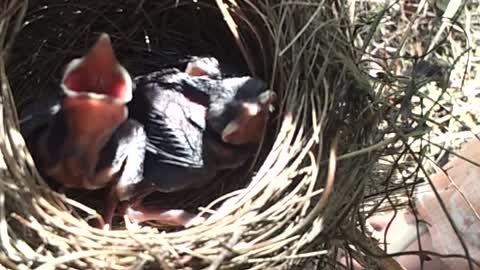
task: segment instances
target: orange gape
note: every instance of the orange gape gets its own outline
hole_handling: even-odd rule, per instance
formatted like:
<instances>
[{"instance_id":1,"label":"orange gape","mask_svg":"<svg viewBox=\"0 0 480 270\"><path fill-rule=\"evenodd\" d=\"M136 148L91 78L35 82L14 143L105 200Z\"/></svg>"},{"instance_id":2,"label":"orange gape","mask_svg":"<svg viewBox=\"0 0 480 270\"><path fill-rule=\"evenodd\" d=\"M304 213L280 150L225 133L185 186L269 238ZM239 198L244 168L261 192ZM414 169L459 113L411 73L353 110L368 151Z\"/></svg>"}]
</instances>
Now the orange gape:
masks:
<instances>
[{"instance_id":1,"label":"orange gape","mask_svg":"<svg viewBox=\"0 0 480 270\"><path fill-rule=\"evenodd\" d=\"M64 80L64 85L70 89L77 92L90 92L95 90L96 93L103 94L107 94L114 98L121 98L126 89L125 81L123 79L123 75L117 70L97 70L100 68L105 68L105 63L99 62L103 65L96 66L87 62L69 73L68 75ZM88 63L92 66L87 66ZM91 58L87 58L88 61Z\"/></svg>"},{"instance_id":2,"label":"orange gape","mask_svg":"<svg viewBox=\"0 0 480 270\"><path fill-rule=\"evenodd\" d=\"M127 115L125 105L121 105L98 100L80 97L67 97L63 102L63 106L65 113L67 129L74 132L68 132L64 147L65 157L52 167L46 170L47 174L56 179L61 179L62 183L67 187L94 189L102 187L112 180L112 175L111 168L96 172L96 164L98 163L100 154L99 149L102 149L117 127L126 119Z\"/></svg>"},{"instance_id":3,"label":"orange gape","mask_svg":"<svg viewBox=\"0 0 480 270\"><path fill-rule=\"evenodd\" d=\"M72 92L81 93L92 93L104 95L127 102L131 97L131 87L130 78L125 69L118 63L113 50L109 36L106 34L102 34L95 44L83 58L71 61L67 66L62 83L65 88Z\"/></svg>"}]
</instances>

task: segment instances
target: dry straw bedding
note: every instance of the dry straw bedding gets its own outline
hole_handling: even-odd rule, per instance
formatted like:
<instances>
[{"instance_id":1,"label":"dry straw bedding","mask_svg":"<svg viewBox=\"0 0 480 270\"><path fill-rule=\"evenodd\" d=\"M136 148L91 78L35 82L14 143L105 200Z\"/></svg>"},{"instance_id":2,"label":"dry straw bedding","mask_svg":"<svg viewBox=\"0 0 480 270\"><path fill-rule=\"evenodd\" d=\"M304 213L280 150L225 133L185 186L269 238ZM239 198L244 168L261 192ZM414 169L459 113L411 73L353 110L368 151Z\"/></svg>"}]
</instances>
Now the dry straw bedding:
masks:
<instances>
[{"instance_id":1,"label":"dry straw bedding","mask_svg":"<svg viewBox=\"0 0 480 270\"><path fill-rule=\"evenodd\" d=\"M384 11L371 14L357 14L346 1L240 1L159 1L21 0L4 0L0 5L1 152L3 156L0 186L0 265L14 269L89 269L93 268L130 269L160 266L164 269L267 269L280 268L287 269L315 258L320 267L333 267L338 250L356 246L355 256L369 264L396 267L392 260L383 257L358 225L364 224L364 218L376 209L378 198L387 196L406 184L388 184L398 162L378 163L385 156L401 159L405 154L405 143L410 136L423 134L422 119L406 111L412 95L406 89L414 91L422 86L410 86L408 75L398 79L368 50ZM69 197L52 191L37 173L17 127L16 111L26 102L58 90L58 83L64 63L84 52L101 32L109 32L120 60L133 75L155 70L159 63L167 63L188 55L212 55L229 65L239 67L240 73L250 73L266 80L279 97L275 113L256 160L240 171L228 172L207 189L168 195L166 201L183 198L179 204L187 208L214 213L204 224L186 230L166 232L154 226L130 227L126 230L121 222L116 230L104 231L89 226L87 220L99 216L82 197ZM381 64L385 76L371 76L371 63Z\"/></svg>"}]
</instances>

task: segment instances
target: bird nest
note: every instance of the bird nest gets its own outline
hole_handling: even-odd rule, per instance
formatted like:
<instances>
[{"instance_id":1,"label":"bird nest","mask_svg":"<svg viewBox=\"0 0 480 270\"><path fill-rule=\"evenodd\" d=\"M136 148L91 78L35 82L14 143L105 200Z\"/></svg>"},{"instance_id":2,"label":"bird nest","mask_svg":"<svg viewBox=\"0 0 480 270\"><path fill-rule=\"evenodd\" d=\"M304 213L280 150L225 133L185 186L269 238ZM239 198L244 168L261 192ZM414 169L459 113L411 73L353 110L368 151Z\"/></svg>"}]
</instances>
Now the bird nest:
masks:
<instances>
[{"instance_id":1,"label":"bird nest","mask_svg":"<svg viewBox=\"0 0 480 270\"><path fill-rule=\"evenodd\" d=\"M394 84L397 79L389 75L371 77L366 50L372 36L367 23L378 24L374 16L362 24L354 24L351 11L343 1L196 1L144 1L34 0L5 0L0 6L0 36L1 120L0 147L3 158L0 187L0 263L9 268L62 269L135 269L154 267L165 269L270 269L281 267L288 269L315 258L317 264L329 267L335 263L338 250L354 243L362 254L379 254L366 235L356 228L375 207L365 208L366 203L380 196L376 184L385 186L386 177L377 171L379 156L401 152L398 143L423 132L412 128L419 120L389 107L381 85ZM83 54L94 42L102 31L110 34L119 61L134 75L145 73L189 55L212 55L223 64L235 67L238 74L252 74L265 80L278 96L276 108L262 146L255 159L244 168L226 172L207 188L166 195L160 200L164 203L213 214L203 224L183 230L167 231L154 224L125 228L120 220L114 230L106 231L91 227L87 221L98 217L94 193L78 193L67 196L52 190L39 175L18 130L17 110L31 100L57 91L63 67L69 60ZM403 119L402 131L392 128L398 119L388 119L392 114ZM395 91L408 87L401 82L396 85ZM409 93L395 93L398 100Z\"/></svg>"}]
</instances>

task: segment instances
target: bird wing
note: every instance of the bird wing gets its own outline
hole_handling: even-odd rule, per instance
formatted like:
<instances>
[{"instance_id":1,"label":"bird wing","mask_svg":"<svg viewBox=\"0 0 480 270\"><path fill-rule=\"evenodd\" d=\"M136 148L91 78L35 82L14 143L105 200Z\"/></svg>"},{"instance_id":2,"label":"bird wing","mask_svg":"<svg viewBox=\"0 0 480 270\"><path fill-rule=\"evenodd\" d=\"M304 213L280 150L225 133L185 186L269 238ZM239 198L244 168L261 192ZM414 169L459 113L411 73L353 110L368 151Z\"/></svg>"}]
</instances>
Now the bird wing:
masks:
<instances>
[{"instance_id":1,"label":"bird wing","mask_svg":"<svg viewBox=\"0 0 480 270\"><path fill-rule=\"evenodd\" d=\"M203 166L202 143L203 130L205 129L205 107L192 101L185 96L182 89L181 80L175 80L175 72L168 73L169 69L144 76L135 80L136 88L134 92L133 106L131 106L132 117L138 119L144 126L148 137L147 150L147 157L155 159L159 162L194 168Z\"/></svg>"},{"instance_id":2,"label":"bird wing","mask_svg":"<svg viewBox=\"0 0 480 270\"><path fill-rule=\"evenodd\" d=\"M42 128L46 128L52 120L62 109L61 104L61 100L60 96L47 96L49 97L44 97L37 100L37 99L23 106L20 110L19 118L20 130L23 136L27 138L33 135L37 131Z\"/></svg>"}]
</instances>

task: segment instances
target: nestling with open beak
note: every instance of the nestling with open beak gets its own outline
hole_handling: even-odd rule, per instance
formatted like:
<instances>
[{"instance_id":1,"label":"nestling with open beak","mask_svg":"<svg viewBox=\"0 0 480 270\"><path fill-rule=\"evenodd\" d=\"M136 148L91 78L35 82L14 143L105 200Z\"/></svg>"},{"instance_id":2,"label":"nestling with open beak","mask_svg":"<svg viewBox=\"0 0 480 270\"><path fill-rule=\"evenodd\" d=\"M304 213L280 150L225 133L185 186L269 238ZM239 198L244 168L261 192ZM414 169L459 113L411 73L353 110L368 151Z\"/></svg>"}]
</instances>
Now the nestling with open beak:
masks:
<instances>
[{"instance_id":1,"label":"nestling with open beak","mask_svg":"<svg viewBox=\"0 0 480 270\"><path fill-rule=\"evenodd\" d=\"M62 93L59 97L51 97L34 103L24 110L21 119L21 130L38 168L42 175L57 182L62 186L69 188L96 189L112 184L114 193L126 180L130 184L140 181L142 176L142 165L146 144L146 138L142 125L132 119L128 119L126 103L132 99L132 82L128 73L119 63L115 57L109 36L103 33L96 43L84 57L72 60L67 66L61 83Z\"/></svg>"},{"instance_id":2,"label":"nestling with open beak","mask_svg":"<svg viewBox=\"0 0 480 270\"><path fill-rule=\"evenodd\" d=\"M220 78L220 71L216 59L208 58L195 58L187 66L185 72L172 68L136 78L134 96L129 106L130 116L144 125L148 140L144 164L144 178L141 182L133 183L126 188L123 199L130 200L125 212L131 221L138 222L153 220L166 224L184 226L197 222L193 220L193 215L181 210L142 206L143 198L155 191L166 193L204 186L213 180L220 171L239 167L255 155L263 135L275 96L274 92L268 91L263 81L249 77Z\"/></svg>"}]
</instances>

